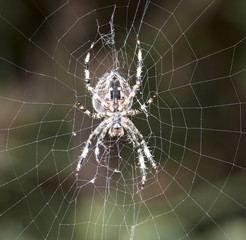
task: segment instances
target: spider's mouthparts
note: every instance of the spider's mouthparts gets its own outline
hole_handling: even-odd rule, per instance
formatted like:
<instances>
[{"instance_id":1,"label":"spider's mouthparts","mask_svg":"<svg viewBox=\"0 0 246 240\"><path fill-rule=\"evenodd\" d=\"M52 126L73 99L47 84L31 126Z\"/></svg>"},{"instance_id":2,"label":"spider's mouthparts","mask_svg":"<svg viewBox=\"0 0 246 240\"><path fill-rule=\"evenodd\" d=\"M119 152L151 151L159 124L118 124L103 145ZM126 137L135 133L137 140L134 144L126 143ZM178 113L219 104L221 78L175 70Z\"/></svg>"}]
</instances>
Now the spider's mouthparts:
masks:
<instances>
[{"instance_id":1,"label":"spider's mouthparts","mask_svg":"<svg viewBox=\"0 0 246 240\"><path fill-rule=\"evenodd\" d=\"M124 134L124 131L122 126L120 124L116 123L111 129L110 127L109 133L110 137L121 136L125 135Z\"/></svg>"}]
</instances>

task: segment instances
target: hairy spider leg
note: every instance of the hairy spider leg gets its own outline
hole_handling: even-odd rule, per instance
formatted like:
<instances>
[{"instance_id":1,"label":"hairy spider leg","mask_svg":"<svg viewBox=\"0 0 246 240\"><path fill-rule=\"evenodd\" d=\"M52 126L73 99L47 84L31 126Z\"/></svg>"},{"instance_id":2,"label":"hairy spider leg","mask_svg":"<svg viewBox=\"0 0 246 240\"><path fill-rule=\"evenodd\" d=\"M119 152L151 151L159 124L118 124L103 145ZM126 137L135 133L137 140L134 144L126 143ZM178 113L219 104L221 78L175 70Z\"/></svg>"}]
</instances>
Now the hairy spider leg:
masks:
<instances>
[{"instance_id":1,"label":"hairy spider leg","mask_svg":"<svg viewBox=\"0 0 246 240\"><path fill-rule=\"evenodd\" d=\"M143 148L145 154L148 159L148 160L151 164L153 168L154 168L156 172L158 171L157 168L156 164L150 152L144 139L142 139L141 144L141 145Z\"/></svg>"},{"instance_id":2,"label":"hairy spider leg","mask_svg":"<svg viewBox=\"0 0 246 240\"><path fill-rule=\"evenodd\" d=\"M102 99L101 98L95 91L93 87L91 86L90 81L90 77L89 64L91 53L92 50L95 44L94 45L94 41L91 45L89 50L84 61L85 67L85 79L86 87L87 89L101 106L107 110L109 110L109 106L107 102Z\"/></svg>"},{"instance_id":3,"label":"hairy spider leg","mask_svg":"<svg viewBox=\"0 0 246 240\"><path fill-rule=\"evenodd\" d=\"M157 168L155 163L151 154L143 137L143 136L136 127L131 120L127 118L123 118L126 123L126 124L131 130L138 138L141 145L142 147L143 145L144 152L149 161L154 169L157 171Z\"/></svg>"},{"instance_id":4,"label":"hairy spider leg","mask_svg":"<svg viewBox=\"0 0 246 240\"><path fill-rule=\"evenodd\" d=\"M146 180L147 173L146 170L146 166L144 161L143 152L142 154L142 149L139 147L137 151L138 153L139 162L141 170L142 178L142 182L140 190L143 190Z\"/></svg>"},{"instance_id":5,"label":"hairy spider leg","mask_svg":"<svg viewBox=\"0 0 246 240\"><path fill-rule=\"evenodd\" d=\"M125 123L123 125L126 130L131 137L131 141L132 140L134 145L136 145L137 149L139 163L142 177L141 183L141 187L140 189L141 191L144 187L146 180L147 173L146 171L146 167L143 155L143 150L141 145L136 137L136 135L142 136L139 131L135 132L133 132L132 126L129 125ZM149 158L147 159L151 162L153 159L151 155L151 159ZM144 152L145 154L145 151ZM153 164L152 165L153 167Z\"/></svg>"},{"instance_id":6,"label":"hairy spider leg","mask_svg":"<svg viewBox=\"0 0 246 240\"><path fill-rule=\"evenodd\" d=\"M91 52L94 46L94 41L91 45L89 50L84 61L85 65L85 71L84 69L85 73L85 79L86 87L88 88L90 85L90 76L89 67L89 63Z\"/></svg>"},{"instance_id":7,"label":"hairy spider leg","mask_svg":"<svg viewBox=\"0 0 246 240\"><path fill-rule=\"evenodd\" d=\"M112 124L109 125L103 129L100 135L97 140L96 144L95 153L96 161L97 161L99 165L103 166L104 165L100 162L99 158L100 154L99 145L103 144L102 143L102 139L103 140L106 134L110 127L112 127Z\"/></svg>"},{"instance_id":8,"label":"hairy spider leg","mask_svg":"<svg viewBox=\"0 0 246 240\"><path fill-rule=\"evenodd\" d=\"M95 113L93 114L87 109L79 102L77 104L78 106L85 114L94 119L99 119L107 116L106 112L104 113L102 113L98 114L100 113Z\"/></svg>"},{"instance_id":9,"label":"hairy spider leg","mask_svg":"<svg viewBox=\"0 0 246 240\"><path fill-rule=\"evenodd\" d=\"M107 126L108 124L109 126L110 120L108 119L99 124L90 135L87 141L84 149L82 153L79 157L79 158L76 170L76 176L78 176L78 173L81 167L81 165L84 159L86 158L89 151L91 147L91 144L95 137L99 135Z\"/></svg>"},{"instance_id":10,"label":"hairy spider leg","mask_svg":"<svg viewBox=\"0 0 246 240\"><path fill-rule=\"evenodd\" d=\"M128 98L126 99L125 100L123 104L119 107L119 111L120 111L126 108L131 102L139 88L141 84L141 80L142 66L142 50L140 45L140 41L141 40L137 39L138 57L137 71L136 76L136 84L133 86Z\"/></svg>"},{"instance_id":11,"label":"hairy spider leg","mask_svg":"<svg viewBox=\"0 0 246 240\"><path fill-rule=\"evenodd\" d=\"M134 143L138 149L138 155L140 167L142 175L142 183L141 190L142 190L144 186L146 181L146 177L147 173L146 172L146 168L143 157L142 150L143 148L144 153L154 169L157 173L157 167L153 158L142 135L131 121L130 119L126 118L122 118L123 122L122 121L122 125L126 130L131 137L131 139Z\"/></svg>"},{"instance_id":12,"label":"hairy spider leg","mask_svg":"<svg viewBox=\"0 0 246 240\"><path fill-rule=\"evenodd\" d=\"M142 113L144 111L146 111L146 109L153 101L156 96L156 94L154 94L150 99L143 104L140 108L132 110L127 110L124 112L122 112L122 115L125 115L123 116L128 115L132 116Z\"/></svg>"},{"instance_id":13,"label":"hairy spider leg","mask_svg":"<svg viewBox=\"0 0 246 240\"><path fill-rule=\"evenodd\" d=\"M137 148L138 158L139 163L142 177L141 182L141 186L140 190L142 190L144 187L146 181L147 175L145 162L144 160L142 148L137 139L135 135L135 134L132 133L131 128L127 125L124 126L129 135L131 135L131 140L133 141L133 145Z\"/></svg>"},{"instance_id":14,"label":"hairy spider leg","mask_svg":"<svg viewBox=\"0 0 246 240\"><path fill-rule=\"evenodd\" d=\"M136 135L129 126L129 125L126 124L127 121L123 121L122 124L122 125L127 132L130 137L131 142L132 140L133 146L137 148L138 158L139 163L141 171L142 178L141 182L141 186L140 190L142 190L144 187L146 180L147 175L145 161L144 162L143 152L140 144L136 137Z\"/></svg>"}]
</instances>

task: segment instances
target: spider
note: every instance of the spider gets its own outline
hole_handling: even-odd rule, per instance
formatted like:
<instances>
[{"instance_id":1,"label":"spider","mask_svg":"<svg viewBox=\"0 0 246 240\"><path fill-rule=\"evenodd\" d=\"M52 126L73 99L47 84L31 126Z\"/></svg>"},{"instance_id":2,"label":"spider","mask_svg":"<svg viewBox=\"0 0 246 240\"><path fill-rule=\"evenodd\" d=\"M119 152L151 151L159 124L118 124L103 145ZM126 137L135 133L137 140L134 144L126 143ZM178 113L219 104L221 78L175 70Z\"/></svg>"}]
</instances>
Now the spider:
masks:
<instances>
[{"instance_id":1,"label":"spider","mask_svg":"<svg viewBox=\"0 0 246 240\"><path fill-rule=\"evenodd\" d=\"M76 175L77 177L82 163L85 158L86 158L91 146L93 140L97 139L95 149L95 157L97 162L101 165L99 158L99 147L107 133L111 137L120 137L124 135L124 129L133 145L137 150L139 163L142 176L140 191L143 189L146 181L146 166L144 160L144 154L157 173L157 167L153 158L142 135L133 123L127 116L128 115L133 116L139 114L144 111L146 111L146 109L156 96L156 93L138 109L131 109L133 99L141 84L142 60L142 52L139 39L137 39L138 58L138 62L136 74L136 84L131 88L126 80L116 71L112 71L103 75L99 80L94 89L90 84L90 77L89 64L91 52L94 46L94 43L92 43L84 61L85 65L85 82L87 90L92 94L93 109L98 113L92 113L88 110L78 101L77 106L87 115L92 118L97 119L105 118L91 133L79 158L76 170Z\"/></svg>"}]
</instances>

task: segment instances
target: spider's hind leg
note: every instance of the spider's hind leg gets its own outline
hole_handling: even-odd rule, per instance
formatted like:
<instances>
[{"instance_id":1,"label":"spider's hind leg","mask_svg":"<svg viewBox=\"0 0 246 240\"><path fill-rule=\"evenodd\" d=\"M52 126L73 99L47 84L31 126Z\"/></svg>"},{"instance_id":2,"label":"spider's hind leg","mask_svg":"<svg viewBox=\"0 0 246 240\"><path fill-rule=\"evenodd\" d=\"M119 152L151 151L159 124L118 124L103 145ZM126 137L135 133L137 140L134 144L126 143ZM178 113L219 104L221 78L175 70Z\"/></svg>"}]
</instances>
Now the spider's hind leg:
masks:
<instances>
[{"instance_id":1,"label":"spider's hind leg","mask_svg":"<svg viewBox=\"0 0 246 240\"><path fill-rule=\"evenodd\" d=\"M133 86L128 98L125 100L124 105L123 103L119 109L120 111L123 107L124 108L129 105L132 100L136 94L136 93L139 89L141 84L141 80L142 66L143 59L142 58L142 49L140 45L140 41L138 38L137 41L138 55L137 53L138 59L136 75L136 82L134 86Z\"/></svg>"},{"instance_id":2,"label":"spider's hind leg","mask_svg":"<svg viewBox=\"0 0 246 240\"><path fill-rule=\"evenodd\" d=\"M90 47L89 51L87 53L86 57L84 61L85 67L85 81L87 89L90 87L91 87L90 82L90 77L89 64L91 52L94 46L94 42L93 42Z\"/></svg>"},{"instance_id":3,"label":"spider's hind leg","mask_svg":"<svg viewBox=\"0 0 246 240\"><path fill-rule=\"evenodd\" d=\"M84 71L85 73L85 81L87 90L88 90L97 101L104 109L109 110L109 107L107 103L102 99L101 98L95 91L93 87L91 86L90 81L90 77L89 64L91 53L92 50L95 44L94 42L93 42L90 47L89 51L87 53L86 57L84 61L85 67Z\"/></svg>"}]
</instances>

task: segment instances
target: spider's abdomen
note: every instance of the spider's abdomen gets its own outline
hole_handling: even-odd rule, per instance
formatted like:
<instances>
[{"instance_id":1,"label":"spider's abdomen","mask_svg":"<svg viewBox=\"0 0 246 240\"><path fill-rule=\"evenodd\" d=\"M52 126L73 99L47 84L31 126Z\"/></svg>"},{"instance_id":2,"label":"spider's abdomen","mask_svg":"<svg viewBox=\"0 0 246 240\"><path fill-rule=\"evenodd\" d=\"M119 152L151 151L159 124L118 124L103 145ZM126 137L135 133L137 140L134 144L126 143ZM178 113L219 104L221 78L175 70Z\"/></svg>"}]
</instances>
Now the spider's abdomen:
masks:
<instances>
[{"instance_id":1,"label":"spider's abdomen","mask_svg":"<svg viewBox=\"0 0 246 240\"><path fill-rule=\"evenodd\" d=\"M114 100L115 99L120 100L121 98L121 87L119 79L115 76L113 76L113 77L109 84L109 90L110 100Z\"/></svg>"},{"instance_id":2,"label":"spider's abdomen","mask_svg":"<svg viewBox=\"0 0 246 240\"><path fill-rule=\"evenodd\" d=\"M95 92L99 95L100 98L113 105L116 98L120 102L120 100L126 99L130 95L131 89L130 87L124 78L117 73L118 72L113 72L107 73L100 78L95 88ZM97 101L93 96L92 100L94 109L99 113L101 113L105 112L105 110ZM130 108L132 104L132 100L129 105L128 104L127 109L131 109Z\"/></svg>"}]
</instances>

